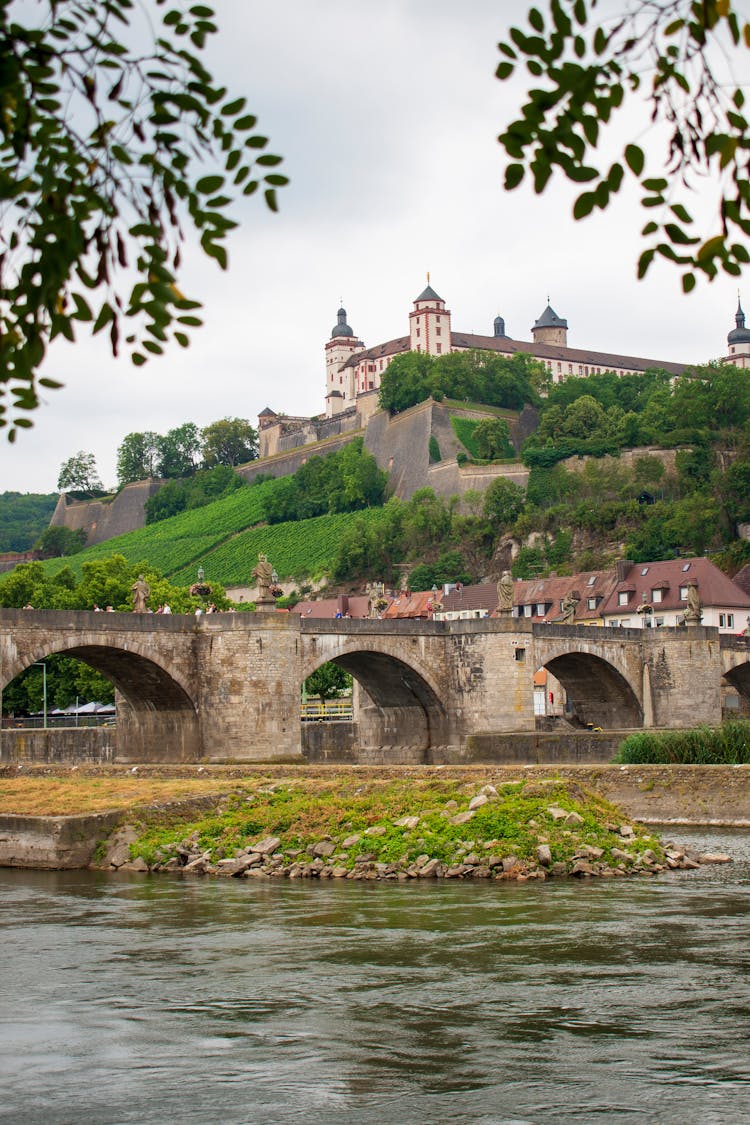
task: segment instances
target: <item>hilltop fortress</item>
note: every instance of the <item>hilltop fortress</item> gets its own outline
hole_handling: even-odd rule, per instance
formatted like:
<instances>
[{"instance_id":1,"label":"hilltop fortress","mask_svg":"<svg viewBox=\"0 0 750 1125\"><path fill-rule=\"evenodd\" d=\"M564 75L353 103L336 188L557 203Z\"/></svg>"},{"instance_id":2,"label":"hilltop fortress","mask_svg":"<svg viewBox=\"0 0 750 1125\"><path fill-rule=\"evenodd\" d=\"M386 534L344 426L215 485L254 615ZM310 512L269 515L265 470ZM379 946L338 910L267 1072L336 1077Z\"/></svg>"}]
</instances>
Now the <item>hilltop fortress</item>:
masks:
<instances>
[{"instance_id":1,"label":"hilltop fortress","mask_svg":"<svg viewBox=\"0 0 750 1125\"><path fill-rule=\"evenodd\" d=\"M568 347L568 323L548 304L531 329L531 340L518 340L508 335L503 317L496 315L491 336L453 330L450 309L428 282L408 314L408 333L368 348L348 324L346 309L339 308L336 322L324 347L325 371L325 411L311 418L280 414L267 407L259 415L259 459L236 470L248 481L262 473L278 476L292 473L312 455L331 453L361 434L380 467L388 471L394 495L407 499L419 488L430 487L440 496L461 495L470 489L482 491L500 474L524 486L528 475L522 464L458 466L456 455L463 449L451 424L451 416L482 418L482 410L427 401L392 417L377 407L382 375L395 356L412 351L438 356L471 348L508 357L524 353L545 364L553 382L610 371L624 376L657 367L679 377L688 367L683 363ZM138 528L145 524L144 503L162 482L146 481L127 486L110 502L71 502L61 494L51 524L86 529L89 545ZM722 360L743 368L750 367L750 330L745 325L745 315L738 301L734 328L729 332ZM510 425L511 440L517 451L536 426L536 412L528 406ZM436 462L429 454L430 438L434 438L442 457Z\"/></svg>"},{"instance_id":2,"label":"hilltop fortress","mask_svg":"<svg viewBox=\"0 0 750 1125\"><path fill-rule=\"evenodd\" d=\"M363 430L378 409L378 394L383 373L395 356L412 351L438 356L457 351L475 349L509 357L524 353L545 364L554 383L568 378L610 371L620 375L640 373L655 367L677 376L686 371L686 365L672 361L591 350L568 346L568 323L548 304L531 328L531 340L519 340L507 335L504 317L496 315L490 336L459 331L452 328L452 313L429 283L414 301L408 316L408 333L368 348L348 324L346 308L339 308L336 322L325 345L325 412L312 418L280 414L267 407L259 414L260 458L268 457L347 432ZM734 328L729 334L723 360L744 368L750 365L750 329L745 328L745 314L738 302Z\"/></svg>"}]
</instances>

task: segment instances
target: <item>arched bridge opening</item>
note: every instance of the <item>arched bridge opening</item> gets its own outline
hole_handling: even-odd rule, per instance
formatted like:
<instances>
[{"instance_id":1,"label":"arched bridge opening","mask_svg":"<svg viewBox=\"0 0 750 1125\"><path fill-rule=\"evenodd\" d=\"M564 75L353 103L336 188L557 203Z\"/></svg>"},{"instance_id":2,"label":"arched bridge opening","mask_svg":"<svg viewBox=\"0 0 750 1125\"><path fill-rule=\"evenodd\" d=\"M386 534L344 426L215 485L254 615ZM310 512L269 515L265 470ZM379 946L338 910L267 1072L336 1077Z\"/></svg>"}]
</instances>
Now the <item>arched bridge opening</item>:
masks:
<instances>
[{"instance_id":1,"label":"arched bridge opening","mask_svg":"<svg viewBox=\"0 0 750 1125\"><path fill-rule=\"evenodd\" d=\"M549 659L543 665L552 676L561 684L566 696L564 713L569 722L579 728L626 729L640 728L643 724L643 709L635 691L621 672L605 659L586 651L571 651Z\"/></svg>"},{"instance_id":2,"label":"arched bridge opening","mask_svg":"<svg viewBox=\"0 0 750 1125\"><path fill-rule=\"evenodd\" d=\"M386 653L362 649L356 649L342 654L328 656L328 660L347 671L354 680L354 720L348 732L348 745L342 745L340 733L336 746L335 731L305 730L303 744L311 756L319 752L327 736L332 748L330 756L356 757L359 750L372 757L374 752L397 751L399 761L425 761L429 749L448 743L448 721L446 711L435 689L420 672L406 662ZM313 667L306 671L306 677L317 669Z\"/></svg>"},{"instance_id":3,"label":"arched bridge opening","mask_svg":"<svg viewBox=\"0 0 750 1125\"><path fill-rule=\"evenodd\" d=\"M58 654L78 659L103 675L113 683L117 694L117 758L123 761L188 761L200 757L200 734L196 707L186 689L167 670L145 655L128 649L97 644L73 644L69 646L56 646L35 655L16 671L17 675L34 663L43 662L46 657Z\"/></svg>"},{"instance_id":4,"label":"arched bridge opening","mask_svg":"<svg viewBox=\"0 0 750 1125\"><path fill-rule=\"evenodd\" d=\"M733 666L725 670L722 680L722 710L725 717L750 717L750 653L749 660L741 660Z\"/></svg>"}]
</instances>

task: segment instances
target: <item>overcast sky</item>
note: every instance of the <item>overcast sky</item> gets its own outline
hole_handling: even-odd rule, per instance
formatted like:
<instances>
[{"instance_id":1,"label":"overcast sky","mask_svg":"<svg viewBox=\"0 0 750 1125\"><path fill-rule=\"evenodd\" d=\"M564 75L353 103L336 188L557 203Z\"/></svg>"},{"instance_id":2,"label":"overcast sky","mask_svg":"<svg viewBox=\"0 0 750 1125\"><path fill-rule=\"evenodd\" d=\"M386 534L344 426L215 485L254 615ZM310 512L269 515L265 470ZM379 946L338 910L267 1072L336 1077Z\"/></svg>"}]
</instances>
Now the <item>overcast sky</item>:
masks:
<instances>
[{"instance_id":1,"label":"overcast sky","mask_svg":"<svg viewBox=\"0 0 750 1125\"><path fill-rule=\"evenodd\" d=\"M569 345L675 361L702 362L723 354L736 307L737 285L727 278L684 298L676 271L656 266L645 283L634 280L643 212L632 194L608 212L575 225L570 216L572 193L563 185L550 188L542 199L526 191L502 192L503 156L495 138L519 105L520 89L494 79L498 40L526 6L506 0L381 0L376 4L355 0L217 0L221 32L211 50L211 65L233 92L245 94L292 184L280 192L280 214L269 214L260 200L243 200L234 213L242 222L229 241L230 267L226 274L188 246L181 289L204 302L205 328L196 331L190 349L175 347L140 370L110 356L104 340L54 344L44 373L63 380L66 389L48 393L32 429L11 447L0 436L0 490L54 492L61 462L80 450L94 453L105 486L115 485L116 447L128 432L150 429L161 433L188 420L203 426L226 415L256 419L263 407L303 416L324 410L324 347L342 299L354 332L369 346L406 333L412 302L425 285L426 272L453 314L453 329L490 334L495 315L504 315L508 334L524 341L548 301L569 322Z\"/></svg>"}]
</instances>

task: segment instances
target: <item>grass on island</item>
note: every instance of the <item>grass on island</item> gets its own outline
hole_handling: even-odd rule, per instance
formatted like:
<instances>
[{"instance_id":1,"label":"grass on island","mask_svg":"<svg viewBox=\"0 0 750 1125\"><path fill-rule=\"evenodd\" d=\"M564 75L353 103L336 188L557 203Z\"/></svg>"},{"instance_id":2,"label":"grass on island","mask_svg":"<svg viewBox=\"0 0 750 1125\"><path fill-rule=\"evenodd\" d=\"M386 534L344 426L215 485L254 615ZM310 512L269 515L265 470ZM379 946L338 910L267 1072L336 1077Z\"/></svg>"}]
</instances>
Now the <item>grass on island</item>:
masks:
<instances>
[{"instance_id":1,"label":"grass on island","mask_svg":"<svg viewBox=\"0 0 750 1125\"><path fill-rule=\"evenodd\" d=\"M611 850L623 843L614 828L629 820L605 800L573 783L556 779L499 783L485 804L474 810L469 821L459 819L482 789L482 783L438 778L365 779L354 773L341 773L328 778L296 778L275 782L245 782L234 787L210 814L165 818L146 813L136 826L140 836L131 849L133 857L140 856L150 865L175 854L180 842L190 837L217 862L268 836L279 837L279 852L305 851L310 845L327 838L340 847L347 837L359 837L347 847L344 865L352 868L361 856L381 863L410 862L423 854L449 864L468 851L491 848L494 854L532 860L540 843L549 843L554 862L570 862L582 843L603 849L603 861L616 863ZM644 835L632 842L636 850L661 850L652 837ZM553 806L580 817L571 827L551 814ZM415 825L397 823L415 817Z\"/></svg>"},{"instance_id":2,"label":"grass on island","mask_svg":"<svg viewBox=\"0 0 750 1125\"><path fill-rule=\"evenodd\" d=\"M173 855L184 840L191 839L216 862L271 835L279 838L279 854L300 851L327 837L340 847L347 837L359 837L346 848L345 864L351 868L361 856L383 863L410 862L425 854L450 865L469 851L489 849L496 855L532 859L540 842L550 845L553 862L569 863L582 844L602 849L604 862L616 864L611 849L623 844L616 827L632 821L609 802L572 781L554 777L485 784L486 779L427 776L379 777L344 769L325 775L315 773L275 776L271 770L240 778L217 777L160 779L129 774L117 777L76 776L9 777L0 782L0 813L39 816L79 815L122 810L122 823L133 824L139 836L131 848L132 858L142 857L150 866ZM627 844L631 850L662 852L657 840L635 825L636 837ZM484 790L489 799L462 821L471 800ZM561 819L559 809L576 815L570 824ZM416 818L414 825L396 823L407 818ZM207 798L202 808L189 802Z\"/></svg>"}]
</instances>

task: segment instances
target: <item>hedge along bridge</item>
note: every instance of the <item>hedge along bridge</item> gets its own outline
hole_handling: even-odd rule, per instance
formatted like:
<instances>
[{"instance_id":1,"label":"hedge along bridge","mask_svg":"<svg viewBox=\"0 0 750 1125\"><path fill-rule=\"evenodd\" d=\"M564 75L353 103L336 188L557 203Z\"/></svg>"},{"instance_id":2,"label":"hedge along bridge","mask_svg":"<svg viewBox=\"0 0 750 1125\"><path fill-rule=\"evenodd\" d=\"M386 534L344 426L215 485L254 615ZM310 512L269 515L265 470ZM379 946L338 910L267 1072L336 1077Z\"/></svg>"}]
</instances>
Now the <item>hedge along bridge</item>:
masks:
<instances>
[{"instance_id":1,"label":"hedge along bridge","mask_svg":"<svg viewBox=\"0 0 750 1125\"><path fill-rule=\"evenodd\" d=\"M389 747L391 761L459 759L472 735L534 731L533 673L544 666L563 684L579 724L619 730L646 727L687 727L720 722L722 677L750 698L750 649L745 638L719 637L716 630L703 627L637 630L534 624L513 618L444 622L422 621L301 620L296 614L267 613L194 616L2 609L0 613L0 686L4 687L26 668L56 652L79 658L112 679L118 692L117 759L125 761L242 761L299 760L302 750L300 695L302 681L325 662L335 661L356 680L351 744L366 757L367 749Z\"/></svg>"}]
</instances>

